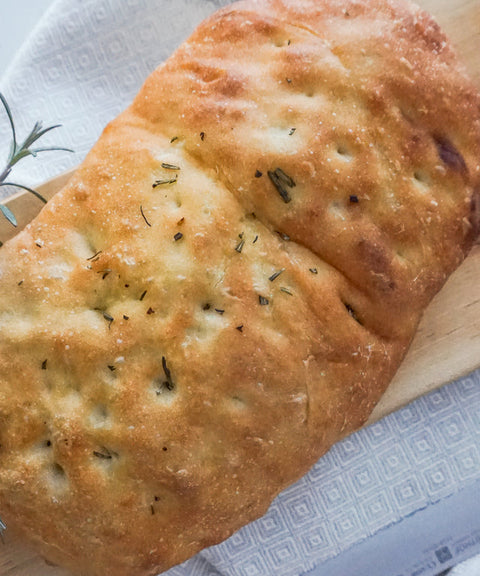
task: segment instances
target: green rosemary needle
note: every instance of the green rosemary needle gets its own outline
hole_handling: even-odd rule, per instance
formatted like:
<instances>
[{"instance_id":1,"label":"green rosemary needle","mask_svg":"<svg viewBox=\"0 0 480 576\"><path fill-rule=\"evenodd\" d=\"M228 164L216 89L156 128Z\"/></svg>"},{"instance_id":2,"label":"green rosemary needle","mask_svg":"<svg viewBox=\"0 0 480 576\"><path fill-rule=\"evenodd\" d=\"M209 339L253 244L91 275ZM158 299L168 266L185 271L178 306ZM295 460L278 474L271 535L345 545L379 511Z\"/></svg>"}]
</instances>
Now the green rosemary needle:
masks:
<instances>
[{"instance_id":1,"label":"green rosemary needle","mask_svg":"<svg viewBox=\"0 0 480 576\"><path fill-rule=\"evenodd\" d=\"M0 100L6 112L10 126L12 135L12 140L9 154L5 168L0 173L0 187L6 187L8 186L22 189L32 194L44 203L48 202L42 195L35 190L29 187L7 179L13 168L19 161L28 156L36 157L40 152L55 151L61 151L74 152L67 148L54 146L48 147L32 147L41 137L60 126L56 125L44 128L41 122L36 122L33 128L23 142L19 144L17 138L17 134L12 113L7 101L0 91ZM17 221L12 211L5 205L0 202L0 211L3 215L13 226L17 227Z\"/></svg>"}]
</instances>

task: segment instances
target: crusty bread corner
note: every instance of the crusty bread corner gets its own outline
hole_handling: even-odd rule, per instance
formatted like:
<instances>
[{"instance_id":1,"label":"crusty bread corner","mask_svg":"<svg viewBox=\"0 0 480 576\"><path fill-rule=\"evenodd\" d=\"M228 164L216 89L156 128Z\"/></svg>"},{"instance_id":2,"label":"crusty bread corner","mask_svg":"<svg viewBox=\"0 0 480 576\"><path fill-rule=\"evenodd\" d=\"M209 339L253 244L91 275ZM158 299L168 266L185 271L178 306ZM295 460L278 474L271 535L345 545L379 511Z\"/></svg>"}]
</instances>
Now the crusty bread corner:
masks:
<instances>
[{"instance_id":1,"label":"crusty bread corner","mask_svg":"<svg viewBox=\"0 0 480 576\"><path fill-rule=\"evenodd\" d=\"M5 521L20 528L44 556L82 576L146 576L179 563L264 513L278 492L304 474L331 445L363 424L400 364L425 306L466 255L478 230L478 195L480 188L480 100L441 31L428 15L404 1L251 0L232 5L210 17L176 53L149 78L130 108L110 124L71 182L22 233L0 249L0 512Z\"/></svg>"}]
</instances>

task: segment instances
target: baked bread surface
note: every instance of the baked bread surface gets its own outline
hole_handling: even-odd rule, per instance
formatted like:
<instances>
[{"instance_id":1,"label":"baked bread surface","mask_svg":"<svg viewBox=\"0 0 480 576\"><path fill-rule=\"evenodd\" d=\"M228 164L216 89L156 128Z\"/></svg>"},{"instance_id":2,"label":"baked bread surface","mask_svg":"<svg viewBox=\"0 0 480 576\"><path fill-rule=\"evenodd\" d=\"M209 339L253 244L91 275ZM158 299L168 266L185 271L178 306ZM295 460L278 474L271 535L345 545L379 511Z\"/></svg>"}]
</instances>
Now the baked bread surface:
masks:
<instances>
[{"instance_id":1,"label":"baked bread surface","mask_svg":"<svg viewBox=\"0 0 480 576\"><path fill-rule=\"evenodd\" d=\"M277 493L303 475L332 444L363 425L401 362L424 308L467 253L478 230L478 196L480 184L480 99L433 19L409 3L384 1L246 0L215 13L150 77L129 109L111 123L66 188L50 202L35 221L0 250L0 513L6 523L19 527L47 559L83 576L146 576L168 569L263 514Z\"/></svg>"}]
</instances>

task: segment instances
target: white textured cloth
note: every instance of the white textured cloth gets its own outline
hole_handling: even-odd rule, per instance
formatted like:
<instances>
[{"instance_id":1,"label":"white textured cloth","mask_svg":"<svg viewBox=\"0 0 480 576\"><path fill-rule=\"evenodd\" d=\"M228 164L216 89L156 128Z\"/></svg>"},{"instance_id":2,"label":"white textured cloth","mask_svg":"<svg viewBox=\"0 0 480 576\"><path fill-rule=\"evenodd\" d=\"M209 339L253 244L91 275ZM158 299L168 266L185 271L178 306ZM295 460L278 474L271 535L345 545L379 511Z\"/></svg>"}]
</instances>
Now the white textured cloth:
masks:
<instances>
[{"instance_id":1,"label":"white textured cloth","mask_svg":"<svg viewBox=\"0 0 480 576\"><path fill-rule=\"evenodd\" d=\"M450 576L480 576L480 555L479 555L453 568L449 575Z\"/></svg>"},{"instance_id":2,"label":"white textured cloth","mask_svg":"<svg viewBox=\"0 0 480 576\"><path fill-rule=\"evenodd\" d=\"M0 88L10 103L20 137L33 127L35 121L42 120L45 126L60 123L64 126L54 132L44 141L76 150L76 154L46 153L39 158L22 161L15 170L15 179L27 185L37 184L78 164L99 136L106 123L117 115L129 104L150 72L181 43L201 20L227 1L222 0L75 0L57 0L52 5L7 70L0 83ZM9 141L9 126L4 121L0 127L0 159L5 157Z\"/></svg>"},{"instance_id":3,"label":"white textured cloth","mask_svg":"<svg viewBox=\"0 0 480 576\"><path fill-rule=\"evenodd\" d=\"M284 492L274 503L265 517L241 530L225 543L207 550L182 566L172 569L169 574L179 576L223 575L228 576L295 576L303 574L361 541L471 484L480 485L480 372L420 400L335 446L301 481ZM0 81L0 88L10 103L20 138L40 119L47 125L59 123L64 125L48 136L47 143L74 148L75 154L54 152L21 162L13 174L19 183L35 185L78 164L97 138L105 124L129 104L146 77L190 32L198 22L227 0L56 0ZM6 156L10 136L6 117L0 115L0 160ZM459 572L458 576L471 576L468 572Z\"/></svg>"}]
</instances>

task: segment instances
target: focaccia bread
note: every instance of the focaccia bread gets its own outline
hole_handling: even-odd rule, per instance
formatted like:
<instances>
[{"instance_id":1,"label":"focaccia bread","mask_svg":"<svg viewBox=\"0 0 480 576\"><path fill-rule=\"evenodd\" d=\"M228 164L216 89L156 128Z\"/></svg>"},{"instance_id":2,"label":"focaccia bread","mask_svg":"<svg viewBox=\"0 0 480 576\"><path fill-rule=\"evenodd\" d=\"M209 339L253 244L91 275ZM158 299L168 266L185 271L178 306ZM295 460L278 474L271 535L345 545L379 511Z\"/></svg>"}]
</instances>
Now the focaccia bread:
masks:
<instances>
[{"instance_id":1,"label":"focaccia bread","mask_svg":"<svg viewBox=\"0 0 480 576\"><path fill-rule=\"evenodd\" d=\"M107 128L70 183L24 231L0 249L0 514L6 523L18 527L47 559L83 576L146 576L162 571L226 537L262 514L280 491L303 475L331 445L363 424L400 364L424 309L468 251L478 231L478 197L480 190L480 99L441 31L430 17L408 2L377 0L245 0L212 15L147 82L131 106Z\"/></svg>"}]
</instances>

